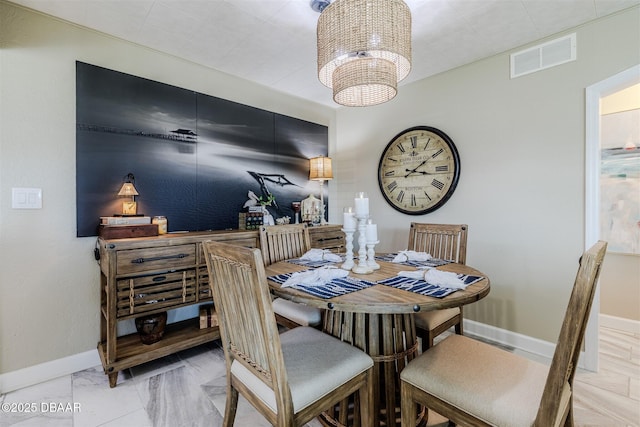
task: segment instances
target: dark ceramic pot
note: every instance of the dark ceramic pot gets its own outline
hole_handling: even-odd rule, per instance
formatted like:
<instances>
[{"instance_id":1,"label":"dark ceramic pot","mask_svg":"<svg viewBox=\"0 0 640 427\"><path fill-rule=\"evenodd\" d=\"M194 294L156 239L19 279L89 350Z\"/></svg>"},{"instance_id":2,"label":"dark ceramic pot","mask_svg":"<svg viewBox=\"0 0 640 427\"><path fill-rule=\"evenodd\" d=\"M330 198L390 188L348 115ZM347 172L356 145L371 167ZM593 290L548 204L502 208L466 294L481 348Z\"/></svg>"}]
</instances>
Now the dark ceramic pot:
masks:
<instances>
[{"instance_id":1,"label":"dark ceramic pot","mask_svg":"<svg viewBox=\"0 0 640 427\"><path fill-rule=\"evenodd\" d=\"M165 312L155 314L141 317L135 319L135 323L140 339L143 344L152 344L162 339L167 319L167 313Z\"/></svg>"}]
</instances>

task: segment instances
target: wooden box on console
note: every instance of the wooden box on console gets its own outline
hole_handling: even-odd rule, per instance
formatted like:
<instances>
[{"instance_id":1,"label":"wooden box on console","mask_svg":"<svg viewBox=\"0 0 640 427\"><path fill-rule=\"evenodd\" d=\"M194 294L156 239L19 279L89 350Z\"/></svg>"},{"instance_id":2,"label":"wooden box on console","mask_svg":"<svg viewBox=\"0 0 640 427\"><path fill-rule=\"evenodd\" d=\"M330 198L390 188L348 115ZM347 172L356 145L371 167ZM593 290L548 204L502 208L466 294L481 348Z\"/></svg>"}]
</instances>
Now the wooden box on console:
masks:
<instances>
[{"instance_id":1,"label":"wooden box on console","mask_svg":"<svg viewBox=\"0 0 640 427\"><path fill-rule=\"evenodd\" d=\"M158 224L144 224L142 225L99 225L99 236L104 239L114 239L129 238L158 236Z\"/></svg>"}]
</instances>

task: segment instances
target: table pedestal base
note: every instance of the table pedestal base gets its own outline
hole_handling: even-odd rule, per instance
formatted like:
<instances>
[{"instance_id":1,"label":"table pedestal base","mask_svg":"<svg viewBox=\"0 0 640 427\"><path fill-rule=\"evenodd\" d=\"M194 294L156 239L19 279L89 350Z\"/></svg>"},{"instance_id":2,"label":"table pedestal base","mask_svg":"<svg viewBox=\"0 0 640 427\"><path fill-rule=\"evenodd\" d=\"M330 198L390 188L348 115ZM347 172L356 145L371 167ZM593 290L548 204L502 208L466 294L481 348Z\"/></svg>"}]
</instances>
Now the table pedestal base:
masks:
<instances>
[{"instance_id":1,"label":"table pedestal base","mask_svg":"<svg viewBox=\"0 0 640 427\"><path fill-rule=\"evenodd\" d=\"M418 343L415 331L413 314L375 314L332 311L328 310L325 314L323 326L324 331L367 352L374 361L373 385L374 391L374 426L396 427L401 425L400 406L400 381L399 374L406 364L418 355ZM360 426L359 405L354 405L353 398L343 402L323 414L319 419L326 427L336 426ZM425 408L420 407L416 419L416 426L426 425L427 413Z\"/></svg>"}]
</instances>

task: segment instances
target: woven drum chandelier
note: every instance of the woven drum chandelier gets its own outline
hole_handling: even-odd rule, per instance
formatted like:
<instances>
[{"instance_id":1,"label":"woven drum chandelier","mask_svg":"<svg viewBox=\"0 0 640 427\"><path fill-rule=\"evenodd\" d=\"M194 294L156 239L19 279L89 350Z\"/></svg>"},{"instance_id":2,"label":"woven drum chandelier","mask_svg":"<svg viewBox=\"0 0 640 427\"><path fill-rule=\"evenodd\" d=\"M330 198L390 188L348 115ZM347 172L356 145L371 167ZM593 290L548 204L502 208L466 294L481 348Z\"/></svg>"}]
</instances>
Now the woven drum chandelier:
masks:
<instances>
[{"instance_id":1,"label":"woven drum chandelier","mask_svg":"<svg viewBox=\"0 0 640 427\"><path fill-rule=\"evenodd\" d=\"M324 9L319 18L317 28L318 79L326 86L333 89L333 98L336 103L347 106L368 106L383 103L392 99L397 94L397 83L407 76L411 68L411 15L409 7L401 0L335 0Z\"/></svg>"}]
</instances>

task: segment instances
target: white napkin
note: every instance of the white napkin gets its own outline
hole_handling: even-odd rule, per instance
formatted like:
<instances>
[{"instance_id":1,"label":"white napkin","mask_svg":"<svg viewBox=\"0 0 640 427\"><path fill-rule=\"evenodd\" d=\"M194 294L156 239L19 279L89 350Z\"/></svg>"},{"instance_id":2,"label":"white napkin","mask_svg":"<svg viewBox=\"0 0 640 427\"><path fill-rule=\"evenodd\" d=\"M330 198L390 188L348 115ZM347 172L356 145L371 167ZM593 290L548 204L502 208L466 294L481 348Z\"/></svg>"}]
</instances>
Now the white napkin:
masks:
<instances>
[{"instance_id":1,"label":"white napkin","mask_svg":"<svg viewBox=\"0 0 640 427\"><path fill-rule=\"evenodd\" d=\"M341 262L342 260L340 256L331 252L331 251L324 249L311 249L299 258L302 260L309 261L319 261L324 260L332 262Z\"/></svg>"},{"instance_id":2,"label":"white napkin","mask_svg":"<svg viewBox=\"0 0 640 427\"><path fill-rule=\"evenodd\" d=\"M415 270L411 271L401 271L396 274L401 277L405 277L413 279L424 280L425 272L424 270Z\"/></svg>"},{"instance_id":3,"label":"white napkin","mask_svg":"<svg viewBox=\"0 0 640 427\"><path fill-rule=\"evenodd\" d=\"M392 261L392 262L396 263L400 263L408 261L427 261L433 257L429 254L424 252L418 252L411 250L406 250L404 251L400 251Z\"/></svg>"},{"instance_id":4,"label":"white napkin","mask_svg":"<svg viewBox=\"0 0 640 427\"><path fill-rule=\"evenodd\" d=\"M333 267L322 267L307 271L294 273L280 286L285 287L296 285L317 286L321 286L329 282L333 279L347 277L349 272L349 271Z\"/></svg>"},{"instance_id":5,"label":"white napkin","mask_svg":"<svg viewBox=\"0 0 640 427\"><path fill-rule=\"evenodd\" d=\"M448 272L435 269L428 269L424 275L424 280L431 284L436 285L447 288L454 289L465 289L468 285L465 284L463 280L459 279L457 274L452 272Z\"/></svg>"}]
</instances>

